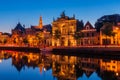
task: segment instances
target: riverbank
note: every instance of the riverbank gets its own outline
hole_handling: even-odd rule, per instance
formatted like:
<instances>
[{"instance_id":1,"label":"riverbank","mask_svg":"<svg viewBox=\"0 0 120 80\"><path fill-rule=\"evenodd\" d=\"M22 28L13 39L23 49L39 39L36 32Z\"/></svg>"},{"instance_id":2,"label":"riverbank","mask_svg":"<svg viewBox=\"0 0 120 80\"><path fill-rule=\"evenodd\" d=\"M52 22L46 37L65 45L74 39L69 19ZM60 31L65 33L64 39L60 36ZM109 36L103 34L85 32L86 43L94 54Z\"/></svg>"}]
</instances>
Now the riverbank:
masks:
<instances>
[{"instance_id":1,"label":"riverbank","mask_svg":"<svg viewBox=\"0 0 120 80\"><path fill-rule=\"evenodd\" d=\"M75 54L79 55L83 54L92 55L101 55L106 56L110 55L111 57L113 55L118 56L116 55L120 56L120 47L67 47L61 48L63 47L59 48L53 48L52 52L55 54L64 54L75 55L73 54L77 55Z\"/></svg>"},{"instance_id":2,"label":"riverbank","mask_svg":"<svg viewBox=\"0 0 120 80\"><path fill-rule=\"evenodd\" d=\"M30 52L40 52L40 49L35 47L22 47L10 46L0 46L0 50L10 50L17 51Z\"/></svg>"},{"instance_id":3,"label":"riverbank","mask_svg":"<svg viewBox=\"0 0 120 80\"><path fill-rule=\"evenodd\" d=\"M91 55L96 55L100 56L98 55L102 56L100 55L106 56L110 56L108 55L112 56L112 55L116 56L120 56L120 47L103 47L105 46L99 47L95 47L97 46L93 47L94 46L87 47L47 47L42 49L41 47L41 49L36 47L29 47L25 46L27 47L13 46L0 46L0 49L3 50L10 50L17 51L32 52L45 52L46 53L51 52L55 54L60 54L75 55L86 55L84 54Z\"/></svg>"}]
</instances>

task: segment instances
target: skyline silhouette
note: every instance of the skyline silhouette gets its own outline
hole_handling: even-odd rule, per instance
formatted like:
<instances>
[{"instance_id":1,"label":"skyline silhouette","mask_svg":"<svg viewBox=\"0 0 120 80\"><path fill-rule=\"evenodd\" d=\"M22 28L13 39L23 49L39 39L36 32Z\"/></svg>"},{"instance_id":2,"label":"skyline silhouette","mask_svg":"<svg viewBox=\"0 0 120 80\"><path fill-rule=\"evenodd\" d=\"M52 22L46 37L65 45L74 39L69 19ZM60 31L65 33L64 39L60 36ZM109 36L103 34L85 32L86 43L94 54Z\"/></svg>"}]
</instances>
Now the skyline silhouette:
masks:
<instances>
[{"instance_id":1,"label":"skyline silhouette","mask_svg":"<svg viewBox=\"0 0 120 80\"><path fill-rule=\"evenodd\" d=\"M94 23L98 20L97 19L104 15L117 14L119 14L120 12L119 7L120 7L119 3L120 1L114 0L75 0L77 1L71 0L62 0L58 1L54 0L45 0L47 1L38 0L34 1L34 0L27 1L21 0L18 1L14 0L2 0L0 3L0 32L11 32L11 28L12 30L16 25L19 22L26 25L26 27L30 27L32 25L38 25L38 21L40 16L42 16L43 20L43 24L51 24L53 20L53 16L56 19L60 15L62 11L65 11L66 15L70 16L74 16L72 15L75 14L76 19L83 20L85 24L88 21L90 21L94 27Z\"/></svg>"}]
</instances>

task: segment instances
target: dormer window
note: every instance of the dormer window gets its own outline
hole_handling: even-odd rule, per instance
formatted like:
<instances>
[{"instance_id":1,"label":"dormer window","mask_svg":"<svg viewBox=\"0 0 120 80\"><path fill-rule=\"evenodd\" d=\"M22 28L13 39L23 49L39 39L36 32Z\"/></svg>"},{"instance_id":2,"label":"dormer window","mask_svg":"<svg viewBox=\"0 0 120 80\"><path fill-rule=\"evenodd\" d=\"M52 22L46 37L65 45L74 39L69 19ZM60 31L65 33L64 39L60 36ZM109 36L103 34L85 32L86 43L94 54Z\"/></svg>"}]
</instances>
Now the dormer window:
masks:
<instances>
[{"instance_id":1,"label":"dormer window","mask_svg":"<svg viewBox=\"0 0 120 80\"><path fill-rule=\"evenodd\" d=\"M87 25L86 27L87 31L89 29L89 25Z\"/></svg>"}]
</instances>

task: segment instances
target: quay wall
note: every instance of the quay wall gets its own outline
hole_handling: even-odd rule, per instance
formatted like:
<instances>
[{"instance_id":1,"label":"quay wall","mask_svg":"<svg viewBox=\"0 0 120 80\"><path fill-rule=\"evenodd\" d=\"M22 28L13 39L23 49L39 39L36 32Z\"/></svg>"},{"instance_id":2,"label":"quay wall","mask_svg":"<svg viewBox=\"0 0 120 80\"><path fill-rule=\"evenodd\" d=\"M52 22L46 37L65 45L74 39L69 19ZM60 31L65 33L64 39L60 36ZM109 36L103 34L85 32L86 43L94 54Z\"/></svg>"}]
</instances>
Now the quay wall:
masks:
<instances>
[{"instance_id":1,"label":"quay wall","mask_svg":"<svg viewBox=\"0 0 120 80\"><path fill-rule=\"evenodd\" d=\"M21 47L9 46L0 46L0 50L9 50L18 51L31 52L40 52L40 49L39 48L31 47Z\"/></svg>"},{"instance_id":2,"label":"quay wall","mask_svg":"<svg viewBox=\"0 0 120 80\"><path fill-rule=\"evenodd\" d=\"M90 55L88 54L93 55L105 55L103 56L108 55L117 55L115 56L120 55L120 47L65 47L63 48L53 48L52 52L55 54L75 54L79 55L83 54L87 54Z\"/></svg>"},{"instance_id":3,"label":"quay wall","mask_svg":"<svg viewBox=\"0 0 120 80\"><path fill-rule=\"evenodd\" d=\"M48 48L46 48L44 52L49 52L50 51L55 54L65 54L72 55L70 54L75 55L73 54L78 55L82 55L80 54L86 55L84 54L91 55L105 55L103 56L108 55L117 55L115 56L120 55L120 47L51 47L53 48L50 47ZM10 50L17 51L32 52L39 52L42 50L40 48L32 47L22 47L8 46L0 46L0 50Z\"/></svg>"}]
</instances>

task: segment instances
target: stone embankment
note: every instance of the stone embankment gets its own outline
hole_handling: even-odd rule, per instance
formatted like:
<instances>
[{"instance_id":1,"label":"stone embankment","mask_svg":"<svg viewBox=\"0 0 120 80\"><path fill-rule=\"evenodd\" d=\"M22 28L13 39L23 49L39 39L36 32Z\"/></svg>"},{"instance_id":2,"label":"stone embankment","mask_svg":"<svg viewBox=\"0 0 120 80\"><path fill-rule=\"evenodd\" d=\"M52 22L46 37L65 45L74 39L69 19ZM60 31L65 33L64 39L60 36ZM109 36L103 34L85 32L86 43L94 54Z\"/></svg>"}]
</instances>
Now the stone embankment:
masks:
<instances>
[{"instance_id":1,"label":"stone embankment","mask_svg":"<svg viewBox=\"0 0 120 80\"><path fill-rule=\"evenodd\" d=\"M87 47L47 47L42 49L41 47L41 49L36 47L30 47L26 46L28 47L13 46L0 46L0 49L3 50L12 50L17 51L32 52L41 52L39 51L43 52L47 52L45 53L51 52L55 54L65 54L72 55L70 54L75 55L79 55L83 54L92 55L114 55L118 56L119 55L120 57L120 47L116 46L117 47L109 47L111 46L105 47L106 46L98 47L94 46L93 48L93 46Z\"/></svg>"},{"instance_id":2,"label":"stone embankment","mask_svg":"<svg viewBox=\"0 0 120 80\"><path fill-rule=\"evenodd\" d=\"M31 52L40 52L40 49L39 48L31 47L21 47L9 46L0 46L0 50L9 50L18 51Z\"/></svg>"},{"instance_id":3,"label":"stone embankment","mask_svg":"<svg viewBox=\"0 0 120 80\"><path fill-rule=\"evenodd\" d=\"M79 55L83 54L87 54L90 55L88 54L93 55L117 55L115 56L120 55L120 47L60 47L62 48L58 47L60 48L53 48L52 52L56 54L75 54Z\"/></svg>"}]
</instances>

